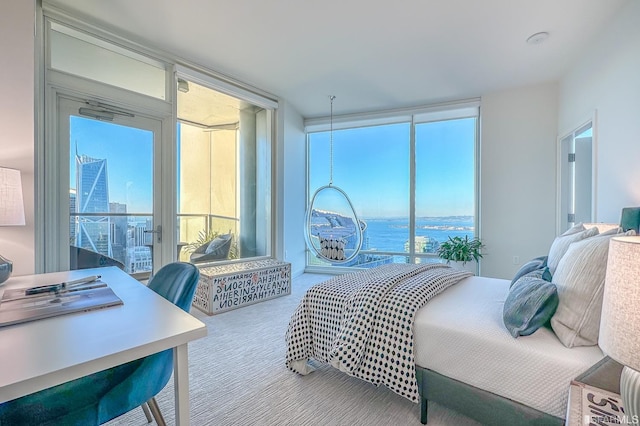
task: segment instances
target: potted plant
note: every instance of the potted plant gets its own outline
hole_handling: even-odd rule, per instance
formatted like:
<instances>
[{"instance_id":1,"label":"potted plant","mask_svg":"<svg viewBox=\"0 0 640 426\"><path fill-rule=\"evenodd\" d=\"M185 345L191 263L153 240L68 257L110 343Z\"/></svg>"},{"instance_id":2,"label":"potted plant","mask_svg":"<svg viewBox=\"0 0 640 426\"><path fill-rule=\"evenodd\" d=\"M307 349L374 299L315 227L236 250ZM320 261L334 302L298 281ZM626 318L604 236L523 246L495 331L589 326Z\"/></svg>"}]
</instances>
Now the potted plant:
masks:
<instances>
[{"instance_id":1,"label":"potted plant","mask_svg":"<svg viewBox=\"0 0 640 426\"><path fill-rule=\"evenodd\" d=\"M449 237L448 240L440 244L437 253L440 258L446 260L446 263L456 262L463 266L468 262L474 261L477 263L482 256L481 250L484 246L478 238L471 239L467 236L461 237L459 236Z\"/></svg>"}]
</instances>

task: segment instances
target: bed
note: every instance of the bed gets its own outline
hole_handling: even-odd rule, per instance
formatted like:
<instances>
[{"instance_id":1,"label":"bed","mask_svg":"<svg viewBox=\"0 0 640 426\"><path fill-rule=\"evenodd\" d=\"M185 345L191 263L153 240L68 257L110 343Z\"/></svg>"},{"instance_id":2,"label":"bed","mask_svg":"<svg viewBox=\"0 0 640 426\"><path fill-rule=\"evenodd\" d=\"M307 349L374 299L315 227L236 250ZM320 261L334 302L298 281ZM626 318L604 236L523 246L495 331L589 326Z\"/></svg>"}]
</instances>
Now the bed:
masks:
<instances>
[{"instance_id":1,"label":"bed","mask_svg":"<svg viewBox=\"0 0 640 426\"><path fill-rule=\"evenodd\" d=\"M378 385L384 385L400 395L420 404L422 423L427 423L427 407L430 400L463 413L487 425L561 425L564 421L570 381L605 356L597 345L602 295L609 239L620 233L619 229L602 232L579 225L554 240L548 255L529 261L512 280L478 277L441 265L390 265L336 277L310 288L292 317L287 334L287 367L301 374L309 374L310 359L330 364L346 373ZM508 328L507 313L520 303L518 289L554 289L547 300L556 302L548 317L528 316L540 322L535 328ZM435 286L420 284L431 280L430 275L437 277Z\"/></svg>"},{"instance_id":2,"label":"bed","mask_svg":"<svg viewBox=\"0 0 640 426\"><path fill-rule=\"evenodd\" d=\"M530 336L513 338L503 325L503 306L511 281L481 277L469 277L434 298L417 312L415 319L415 359L421 398L421 421L427 423L427 401L430 400L466 414L483 423L501 425L508 424L563 425L570 381L605 356L598 346L565 347L550 328L543 327Z\"/></svg>"}]
</instances>

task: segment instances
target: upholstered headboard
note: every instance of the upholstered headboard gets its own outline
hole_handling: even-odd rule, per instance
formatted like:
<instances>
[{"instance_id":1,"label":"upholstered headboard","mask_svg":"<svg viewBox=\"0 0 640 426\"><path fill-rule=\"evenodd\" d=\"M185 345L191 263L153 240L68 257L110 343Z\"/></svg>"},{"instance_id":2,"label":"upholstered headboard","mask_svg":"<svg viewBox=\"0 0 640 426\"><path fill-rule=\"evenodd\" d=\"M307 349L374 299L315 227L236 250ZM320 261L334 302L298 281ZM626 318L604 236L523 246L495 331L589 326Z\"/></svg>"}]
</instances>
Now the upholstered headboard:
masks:
<instances>
[{"instance_id":1,"label":"upholstered headboard","mask_svg":"<svg viewBox=\"0 0 640 426\"><path fill-rule=\"evenodd\" d=\"M624 230L622 231L635 230L637 234L640 234L640 207L627 207L622 209L621 220L620 225Z\"/></svg>"}]
</instances>

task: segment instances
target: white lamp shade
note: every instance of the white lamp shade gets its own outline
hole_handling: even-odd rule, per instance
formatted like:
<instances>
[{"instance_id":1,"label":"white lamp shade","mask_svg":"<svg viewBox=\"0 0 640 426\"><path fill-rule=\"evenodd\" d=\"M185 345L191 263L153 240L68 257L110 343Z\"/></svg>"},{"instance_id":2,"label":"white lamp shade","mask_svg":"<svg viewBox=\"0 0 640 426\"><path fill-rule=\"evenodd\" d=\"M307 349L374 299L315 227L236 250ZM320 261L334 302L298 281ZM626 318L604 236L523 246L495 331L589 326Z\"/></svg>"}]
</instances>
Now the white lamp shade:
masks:
<instances>
[{"instance_id":1,"label":"white lamp shade","mask_svg":"<svg viewBox=\"0 0 640 426\"><path fill-rule=\"evenodd\" d=\"M611 239L608 256L599 339L599 345L606 354L617 361L635 370L640 372L640 236L632 237L615 237Z\"/></svg>"},{"instance_id":2,"label":"white lamp shade","mask_svg":"<svg viewBox=\"0 0 640 426\"><path fill-rule=\"evenodd\" d=\"M5 168L0 168L0 226L14 226L25 225L25 219L20 170Z\"/></svg>"}]
</instances>

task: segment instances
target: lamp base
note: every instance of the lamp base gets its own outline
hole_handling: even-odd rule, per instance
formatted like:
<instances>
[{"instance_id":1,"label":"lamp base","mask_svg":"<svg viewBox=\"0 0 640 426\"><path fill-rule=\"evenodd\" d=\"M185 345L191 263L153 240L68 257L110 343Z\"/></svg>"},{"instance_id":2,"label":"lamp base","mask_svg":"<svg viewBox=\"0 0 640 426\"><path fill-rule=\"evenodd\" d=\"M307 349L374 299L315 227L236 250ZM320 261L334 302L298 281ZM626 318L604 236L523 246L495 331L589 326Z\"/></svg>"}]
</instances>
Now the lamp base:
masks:
<instances>
[{"instance_id":1,"label":"lamp base","mask_svg":"<svg viewBox=\"0 0 640 426\"><path fill-rule=\"evenodd\" d=\"M0 285L2 285L10 276L12 272L12 262L5 258L1 256L0 257Z\"/></svg>"},{"instance_id":2,"label":"lamp base","mask_svg":"<svg viewBox=\"0 0 640 426\"><path fill-rule=\"evenodd\" d=\"M622 370L620 381L620 388L625 414L629 424L633 425L640 424L639 420L640 412L640 372L626 366Z\"/></svg>"}]
</instances>

